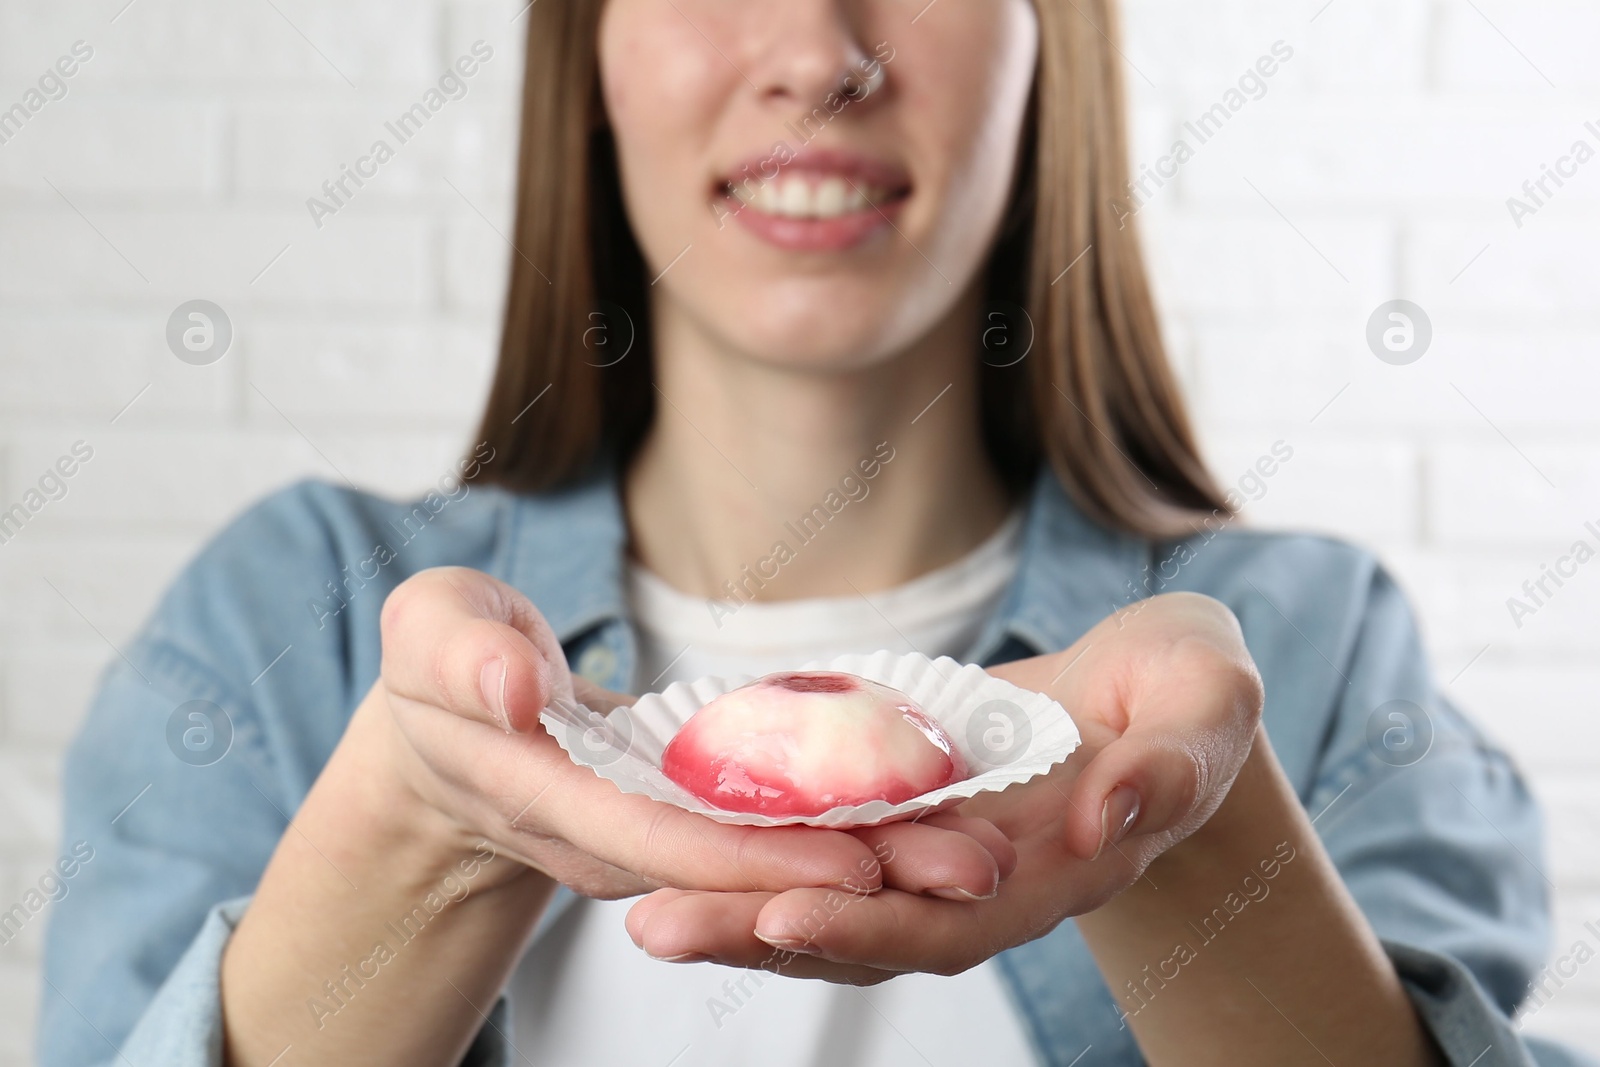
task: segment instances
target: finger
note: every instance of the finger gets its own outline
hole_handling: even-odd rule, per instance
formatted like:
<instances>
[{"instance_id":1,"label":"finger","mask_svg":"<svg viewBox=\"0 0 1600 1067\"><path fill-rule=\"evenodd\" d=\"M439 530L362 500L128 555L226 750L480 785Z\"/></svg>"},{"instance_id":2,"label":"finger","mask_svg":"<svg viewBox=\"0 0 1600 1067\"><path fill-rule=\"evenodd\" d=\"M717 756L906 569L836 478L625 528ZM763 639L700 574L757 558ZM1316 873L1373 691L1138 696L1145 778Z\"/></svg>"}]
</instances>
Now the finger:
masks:
<instances>
[{"instance_id":1,"label":"finger","mask_svg":"<svg viewBox=\"0 0 1600 1067\"><path fill-rule=\"evenodd\" d=\"M993 857L998 868L1001 880L1011 876L1016 867L1018 855L1016 846L999 827L987 819L963 815L957 812L948 812L926 817L918 821L922 824L933 826L962 833L978 841Z\"/></svg>"},{"instance_id":2,"label":"finger","mask_svg":"<svg viewBox=\"0 0 1600 1067\"><path fill-rule=\"evenodd\" d=\"M774 894L702 893L665 889L645 897L630 910L625 923L636 945L655 959L677 963L710 962L796 977L856 985L876 984L900 973L829 960L768 945L755 936L752 929L763 905L773 899Z\"/></svg>"},{"instance_id":3,"label":"finger","mask_svg":"<svg viewBox=\"0 0 1600 1067\"><path fill-rule=\"evenodd\" d=\"M1260 680L1252 664L1225 653L1206 640L1180 640L1167 648L1153 669L1142 672L1119 699L1126 703L1127 729L1094 755L1071 785L1065 829L1067 844L1075 855L1093 859L1105 848L1135 836L1164 834L1184 836L1207 817L1225 794L1250 747L1261 704Z\"/></svg>"},{"instance_id":4,"label":"finger","mask_svg":"<svg viewBox=\"0 0 1600 1067\"><path fill-rule=\"evenodd\" d=\"M1100 906L1128 883L1129 865L1104 859L1093 865L1072 856L1063 848L1060 833L1047 833L1023 843L1015 872L1001 884L994 900L954 901L887 888L877 893L844 900L826 890L796 889L777 894L764 905L752 932L765 943L795 951L807 948L825 960L891 971L920 971L946 975L958 973L1010 946L1044 935L1069 914L1080 914Z\"/></svg>"},{"instance_id":5,"label":"finger","mask_svg":"<svg viewBox=\"0 0 1600 1067\"><path fill-rule=\"evenodd\" d=\"M896 973L916 971L955 975L1019 939L1002 942L1000 932L1008 927L1003 911L988 912L997 902L955 902L888 889L867 896L840 891L805 889L771 894L680 893L643 905L636 943L650 955L675 962L710 960L729 965L792 972L792 965L810 961Z\"/></svg>"},{"instance_id":6,"label":"finger","mask_svg":"<svg viewBox=\"0 0 1600 1067\"><path fill-rule=\"evenodd\" d=\"M639 698L607 690L580 675L572 675L571 679L576 700L585 707L602 715L607 715L618 707L631 707Z\"/></svg>"},{"instance_id":7,"label":"finger","mask_svg":"<svg viewBox=\"0 0 1600 1067\"><path fill-rule=\"evenodd\" d=\"M624 923L635 944L653 958L672 961L713 957L736 966L755 966L775 950L754 937L755 923L762 907L776 895L770 892L742 893L715 893L662 889L648 895L631 908Z\"/></svg>"},{"instance_id":8,"label":"finger","mask_svg":"<svg viewBox=\"0 0 1600 1067\"><path fill-rule=\"evenodd\" d=\"M664 905L682 897L691 892L674 888L663 888L645 895L631 906L625 918L625 928L630 937L638 947L644 948L644 930L654 912Z\"/></svg>"},{"instance_id":9,"label":"finger","mask_svg":"<svg viewBox=\"0 0 1600 1067\"><path fill-rule=\"evenodd\" d=\"M785 892L770 899L754 921L754 936L775 948L817 956L830 961L893 971L923 971L950 976L977 964L1011 942L1001 941L996 932L1005 925L1004 912L994 908L998 899L986 901L950 901L888 889L873 895L848 898L831 891L806 889Z\"/></svg>"},{"instance_id":10,"label":"finger","mask_svg":"<svg viewBox=\"0 0 1600 1067\"><path fill-rule=\"evenodd\" d=\"M580 845L600 859L669 886L730 891L774 891L799 886L840 886L867 893L882 887L882 867L867 845L845 832L808 826L753 827L723 824L677 807L621 792L586 769L573 768L594 784L575 789L579 802L555 805L551 825L556 835Z\"/></svg>"},{"instance_id":11,"label":"finger","mask_svg":"<svg viewBox=\"0 0 1600 1067\"><path fill-rule=\"evenodd\" d=\"M853 835L868 845L883 866L883 884L912 893L928 893L956 901L990 898L998 889L1002 871L996 857L976 834L989 838L999 852L1007 851L1014 867L1015 851L993 825L979 819L966 819L950 814L940 814L918 821L896 822L852 831ZM974 833L963 832L963 823L969 825Z\"/></svg>"},{"instance_id":12,"label":"finger","mask_svg":"<svg viewBox=\"0 0 1600 1067\"><path fill-rule=\"evenodd\" d=\"M577 765L541 725L524 735L510 736L454 715L412 715L404 727L416 747L429 752L432 771L461 791L494 799L508 832L527 836L527 851L546 849L551 838L566 842L600 862L635 874L648 885L731 891L783 890L797 886L860 886L872 891L882 885L881 867L868 846L846 832L805 826L757 827L727 825L637 794L626 794L588 768Z\"/></svg>"},{"instance_id":13,"label":"finger","mask_svg":"<svg viewBox=\"0 0 1600 1067\"><path fill-rule=\"evenodd\" d=\"M517 732L527 731L553 696L573 696L569 671L558 641L539 612L519 591L487 575L464 568L436 568L418 573L396 588L385 601L380 620L383 648L382 677L390 696L450 710L461 716Z\"/></svg>"}]
</instances>

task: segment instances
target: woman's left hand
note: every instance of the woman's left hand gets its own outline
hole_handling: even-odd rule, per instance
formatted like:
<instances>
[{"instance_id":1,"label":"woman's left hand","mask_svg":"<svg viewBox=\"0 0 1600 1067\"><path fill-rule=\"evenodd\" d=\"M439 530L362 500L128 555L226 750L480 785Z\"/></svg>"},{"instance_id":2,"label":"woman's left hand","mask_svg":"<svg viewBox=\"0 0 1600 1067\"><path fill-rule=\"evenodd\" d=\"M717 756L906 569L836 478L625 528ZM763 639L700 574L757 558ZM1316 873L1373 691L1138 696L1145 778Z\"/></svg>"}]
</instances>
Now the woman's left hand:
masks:
<instances>
[{"instance_id":1,"label":"woman's left hand","mask_svg":"<svg viewBox=\"0 0 1600 1067\"><path fill-rule=\"evenodd\" d=\"M1017 866L987 899L945 900L897 888L895 840L915 830L904 823L856 831L884 861L883 889L859 894L827 889L797 889L775 894L658 890L634 904L626 922L631 937L651 956L685 962L706 960L852 984L874 984L906 971L957 974L1012 946L1040 937L1068 917L1095 910L1142 877L1152 861L1199 828L1222 804L1256 737L1263 700L1263 687L1234 615L1221 602L1197 594L1173 593L1145 599L1103 620L1064 652L998 666L989 673L1056 699L1071 715L1084 738L1080 749L1045 776L967 801L947 816L990 820L1016 846Z\"/></svg>"}]
</instances>

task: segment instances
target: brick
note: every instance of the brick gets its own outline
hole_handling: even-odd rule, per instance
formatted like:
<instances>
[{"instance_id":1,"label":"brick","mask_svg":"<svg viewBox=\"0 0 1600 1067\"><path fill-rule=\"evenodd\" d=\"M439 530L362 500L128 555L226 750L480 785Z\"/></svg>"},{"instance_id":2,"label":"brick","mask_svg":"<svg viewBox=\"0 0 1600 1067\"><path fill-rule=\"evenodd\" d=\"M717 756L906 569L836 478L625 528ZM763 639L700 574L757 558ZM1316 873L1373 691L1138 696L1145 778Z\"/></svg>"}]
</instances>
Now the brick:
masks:
<instances>
[{"instance_id":1,"label":"brick","mask_svg":"<svg viewBox=\"0 0 1600 1067\"><path fill-rule=\"evenodd\" d=\"M7 884L7 896L0 898L0 910L5 910L22 901L23 896L30 890L38 892L48 899L47 885L43 890L39 885L40 879L52 872L56 856L42 857L30 854L14 862L15 875ZM52 900L30 918L0 950L10 960L37 962L42 956L45 931L56 902Z\"/></svg>"},{"instance_id":2,"label":"brick","mask_svg":"<svg viewBox=\"0 0 1600 1067\"><path fill-rule=\"evenodd\" d=\"M445 54L453 57L468 53L474 43L480 39L494 49L494 57L481 73L485 79L505 88L520 88L528 23L526 12L530 5L527 0L458 0L444 4Z\"/></svg>"},{"instance_id":3,"label":"brick","mask_svg":"<svg viewBox=\"0 0 1600 1067\"><path fill-rule=\"evenodd\" d=\"M463 194L477 201L510 204L516 176L516 154L520 131L520 113L517 101L491 86L474 88L475 95L463 101L461 110L452 117L452 123L440 131L443 157L442 175ZM437 180L435 193L446 203L461 200L457 193Z\"/></svg>"},{"instance_id":4,"label":"brick","mask_svg":"<svg viewBox=\"0 0 1600 1067\"><path fill-rule=\"evenodd\" d=\"M0 960L0 1061L12 1064L22 1064L34 1062L33 1040L38 1012L39 996L42 983L35 967L22 960L8 959Z\"/></svg>"},{"instance_id":5,"label":"brick","mask_svg":"<svg viewBox=\"0 0 1600 1067\"><path fill-rule=\"evenodd\" d=\"M489 323L455 324L422 319L414 321L376 324L358 319L343 322L263 321L252 331L243 352L249 379L288 416L422 419L455 427L470 423L482 408L497 352L497 332ZM254 389L248 389L246 399L253 414L277 417Z\"/></svg>"},{"instance_id":6,"label":"brick","mask_svg":"<svg viewBox=\"0 0 1600 1067\"><path fill-rule=\"evenodd\" d=\"M1169 102L1147 94L1146 98L1130 100L1128 119L1128 138L1130 149L1130 172L1137 175L1140 162L1156 159L1168 150L1172 143L1173 131L1178 121Z\"/></svg>"},{"instance_id":7,"label":"brick","mask_svg":"<svg viewBox=\"0 0 1600 1067\"><path fill-rule=\"evenodd\" d=\"M1174 318L1164 327L1163 336L1168 361L1179 381L1179 388L1186 400L1198 393L1200 373L1196 332L1185 319Z\"/></svg>"},{"instance_id":8,"label":"brick","mask_svg":"<svg viewBox=\"0 0 1600 1067\"><path fill-rule=\"evenodd\" d=\"M370 430L352 432L342 416L294 420L304 437L287 426L278 414L266 408L260 416L261 429L249 432L139 430L101 436L90 442L95 454L66 483L66 495L46 503L3 550L40 551L68 530L92 538L110 523L150 531L173 531L188 536L209 532L268 493L302 477L315 477L404 496L425 490L451 469L468 442L460 424L433 431L410 426L385 432ZM13 484L24 486L57 459L58 439L24 438L12 449Z\"/></svg>"},{"instance_id":9,"label":"brick","mask_svg":"<svg viewBox=\"0 0 1600 1067\"><path fill-rule=\"evenodd\" d=\"M471 202L488 218L481 217L464 202L446 225L444 276L446 306L452 311L468 311L481 315L498 316L504 301L511 257L517 254L509 243L512 232L509 203L478 198ZM548 273L549 264L535 263Z\"/></svg>"},{"instance_id":10,"label":"brick","mask_svg":"<svg viewBox=\"0 0 1600 1067\"><path fill-rule=\"evenodd\" d=\"M1600 686L1600 671L1591 666L1536 660L1521 661L1490 651L1449 687L1450 695L1491 732L1538 778L1554 774L1581 774L1593 769L1592 753L1600 750L1600 723L1591 713L1593 695Z\"/></svg>"},{"instance_id":11,"label":"brick","mask_svg":"<svg viewBox=\"0 0 1600 1067\"><path fill-rule=\"evenodd\" d=\"M0 67L9 70L39 70L79 37L90 41L97 53L82 73L109 82L196 86L297 82L321 87L333 97L350 91L346 77L361 87L373 82L431 77L439 63L437 5L430 0L357 0L337 5L319 5L307 0L277 0L273 3L222 7L198 2L133 7L116 20L83 17L73 8L43 0L15 0L0 11Z\"/></svg>"},{"instance_id":12,"label":"brick","mask_svg":"<svg viewBox=\"0 0 1600 1067\"><path fill-rule=\"evenodd\" d=\"M1306 530L1350 538L1367 545L1412 539L1416 535L1415 506L1417 466L1414 448L1403 441L1371 442L1332 437L1300 425L1247 436L1234 435L1211 442L1212 468L1224 488L1233 490L1246 501L1242 517L1245 525L1265 529ZM1276 472L1269 477L1249 477L1256 463L1278 440L1294 452L1288 461L1276 462Z\"/></svg>"},{"instance_id":13,"label":"brick","mask_svg":"<svg viewBox=\"0 0 1600 1067\"><path fill-rule=\"evenodd\" d=\"M145 619L159 596L203 541L199 535L141 534L120 531L111 535L30 537L25 534L0 548L0 593L9 610L0 622L0 636L11 642L25 636L87 643L103 640L116 647L125 643Z\"/></svg>"},{"instance_id":14,"label":"brick","mask_svg":"<svg viewBox=\"0 0 1600 1067\"><path fill-rule=\"evenodd\" d=\"M55 197L45 179L67 190L92 192L198 194L217 192L220 178L218 151L223 118L220 108L213 104L141 97L84 89L42 109L0 149L0 187Z\"/></svg>"},{"instance_id":15,"label":"brick","mask_svg":"<svg viewBox=\"0 0 1600 1067\"><path fill-rule=\"evenodd\" d=\"M1388 226L1380 221L1357 221L1302 212L1284 221L1264 202L1242 213L1220 212L1174 218L1166 226L1146 228L1146 240L1159 293L1170 310L1198 318L1232 314L1302 314L1313 311L1359 311L1363 314L1394 295L1389 250L1392 243ZM1270 198L1276 190L1263 190Z\"/></svg>"},{"instance_id":16,"label":"brick","mask_svg":"<svg viewBox=\"0 0 1600 1067\"><path fill-rule=\"evenodd\" d=\"M1500 550L1392 550L1383 557L1400 575L1426 625L1432 647L1449 656L1438 663L1443 681L1458 674L1486 645L1499 656L1559 658L1575 664L1592 662L1596 601L1586 575L1581 575L1530 617L1523 617L1520 630L1507 605L1508 598L1522 595L1522 582L1540 575L1539 561L1554 557L1531 552L1515 557Z\"/></svg>"},{"instance_id":17,"label":"brick","mask_svg":"<svg viewBox=\"0 0 1600 1067\"><path fill-rule=\"evenodd\" d=\"M1193 91L1218 97L1280 39L1294 49L1294 56L1268 81L1273 91L1292 85L1294 90L1383 86L1407 87L1421 84L1427 48L1428 5L1422 0L1341 0L1309 21L1316 9L1291 9L1270 0L1236 0L1220 4L1194 5L1175 0L1128 0L1124 5L1125 50L1137 70L1125 69L1126 81L1135 92Z\"/></svg>"},{"instance_id":18,"label":"brick","mask_svg":"<svg viewBox=\"0 0 1600 1067\"><path fill-rule=\"evenodd\" d=\"M166 313L155 310L143 315L55 312L35 313L18 309L0 309L0 366L5 366L5 389L0 394L0 410L33 417L95 415L103 425L133 426L151 416L220 414L232 406L237 358L201 368L180 362L167 347L165 339Z\"/></svg>"},{"instance_id":19,"label":"brick","mask_svg":"<svg viewBox=\"0 0 1600 1067\"><path fill-rule=\"evenodd\" d=\"M451 122L461 101L450 103L405 142L384 127L415 101L398 93L363 92L331 103L308 93L287 101L279 99L250 101L238 108L234 149L238 188L243 192L282 192L301 200L312 197L324 198L323 183L341 178L341 165L354 169L359 158L369 155L375 141L383 140L395 154L361 185L347 184L353 199L404 202L424 189L426 173L437 169L440 146L438 128Z\"/></svg>"},{"instance_id":20,"label":"brick","mask_svg":"<svg viewBox=\"0 0 1600 1067\"><path fill-rule=\"evenodd\" d=\"M1401 248L1405 295L1429 309L1460 311L1464 322L1510 326L1532 323L1541 328L1565 324L1589 306L1593 291L1593 247L1590 238L1600 224L1600 217L1572 197L1552 201L1518 230L1500 200L1464 218L1432 216L1407 227ZM1592 176L1600 182L1600 168Z\"/></svg>"},{"instance_id":21,"label":"brick","mask_svg":"<svg viewBox=\"0 0 1600 1067\"><path fill-rule=\"evenodd\" d=\"M1600 854L1593 846L1600 829L1600 795L1591 773L1575 777L1550 775L1535 785L1535 792L1546 814L1547 830L1548 874L1559 887L1593 894L1600 889Z\"/></svg>"},{"instance_id":22,"label":"brick","mask_svg":"<svg viewBox=\"0 0 1600 1067\"><path fill-rule=\"evenodd\" d=\"M1600 1048L1600 999L1572 997L1556 1000L1528 1021L1519 1031L1561 1042L1572 1048L1590 1052Z\"/></svg>"},{"instance_id":23,"label":"brick","mask_svg":"<svg viewBox=\"0 0 1600 1067\"><path fill-rule=\"evenodd\" d=\"M1202 322L1195 327L1196 371L1193 405L1210 423L1232 427L1241 423L1280 422L1307 430L1337 424L1348 405L1353 381L1366 362L1351 343L1359 326L1355 314L1337 317L1307 316L1268 325L1257 321Z\"/></svg>"},{"instance_id":24,"label":"brick","mask_svg":"<svg viewBox=\"0 0 1600 1067\"><path fill-rule=\"evenodd\" d=\"M1303 424L1314 417L1317 428L1382 432L1400 426L1433 433L1444 428L1493 432L1472 404L1493 409L1493 422L1514 438L1562 427L1581 433L1595 424L1592 397L1600 384L1600 371L1591 355L1600 345L1600 331L1575 328L1556 330L1483 328L1453 310L1430 317L1435 340L1418 362L1398 367L1379 361L1367 346L1365 334L1368 316L1357 311L1341 317L1304 316L1284 323L1205 323L1196 330L1199 355L1195 402L1209 417L1230 424L1297 418Z\"/></svg>"},{"instance_id":25,"label":"brick","mask_svg":"<svg viewBox=\"0 0 1600 1067\"><path fill-rule=\"evenodd\" d=\"M242 311L234 321L236 336L249 325L241 313L248 305L287 301L300 305L358 305L415 308L433 297L430 224L409 214L387 215L356 203L318 233L301 204L278 212L150 209L130 212L81 202L80 207L105 238L67 208L0 214L0 223L10 238L0 249L0 299L39 302L88 300L160 310L163 324L172 307L188 299L205 298Z\"/></svg>"},{"instance_id":26,"label":"brick","mask_svg":"<svg viewBox=\"0 0 1600 1067\"><path fill-rule=\"evenodd\" d=\"M312 473L336 476L313 446L280 421L278 426L252 434L214 430L187 431L84 429L79 435L95 453L68 482L68 494L41 509L14 544L35 541L35 535L68 526L96 533L107 522L140 523L149 528L203 530L223 522L271 488ZM13 481L19 485L47 468L60 455L62 438L53 435L47 438L22 437L12 451Z\"/></svg>"},{"instance_id":27,"label":"brick","mask_svg":"<svg viewBox=\"0 0 1600 1067\"><path fill-rule=\"evenodd\" d=\"M1549 958L1535 981L1538 990L1532 992L1517 1020L1519 1031L1563 1039L1581 1048L1594 1048L1600 1031L1593 1021L1600 1016L1600 966L1596 966L1596 953L1600 953L1600 936L1593 931L1600 928L1600 896L1590 893L1566 892L1558 894L1554 911L1555 926Z\"/></svg>"},{"instance_id":28,"label":"brick","mask_svg":"<svg viewBox=\"0 0 1600 1067\"><path fill-rule=\"evenodd\" d=\"M1444 682L1454 677L1485 645L1506 637L1500 628L1505 619L1503 600L1512 586L1510 569L1485 553L1442 550L1433 546L1412 545L1386 550L1381 559L1409 599L1423 629L1425 643L1439 681Z\"/></svg>"},{"instance_id":29,"label":"brick","mask_svg":"<svg viewBox=\"0 0 1600 1067\"><path fill-rule=\"evenodd\" d=\"M1434 62L1436 82L1443 88L1521 89L1542 95L1550 93L1550 84L1567 91L1600 85L1600 75L1593 62L1592 43L1600 37L1600 10L1586 0L1544 0L1537 4L1522 4L1512 0L1476 0L1476 5L1440 5Z\"/></svg>"},{"instance_id":30,"label":"brick","mask_svg":"<svg viewBox=\"0 0 1600 1067\"><path fill-rule=\"evenodd\" d=\"M1591 434L1596 424L1593 398L1600 387L1600 367L1592 357L1600 347L1600 327L1573 327L1555 330L1540 330L1535 319L1518 329L1463 328L1439 339L1441 360L1423 362L1431 370L1446 373L1479 405L1492 404L1494 421L1508 431L1535 427L1546 431L1559 427ZM1428 418L1445 405L1416 405L1409 413L1393 412L1395 418ZM1447 407L1451 418L1483 421L1475 412L1463 413L1469 406L1463 403Z\"/></svg>"},{"instance_id":31,"label":"brick","mask_svg":"<svg viewBox=\"0 0 1600 1067\"><path fill-rule=\"evenodd\" d=\"M1581 118L1540 100L1506 103L1473 100L1411 101L1368 95L1310 104L1287 97L1264 101L1237 115L1204 145L1192 133L1188 139L1197 154L1180 172L1186 193L1199 202L1248 203L1257 196L1240 177L1241 173L1263 189L1276 189L1279 206L1310 204L1391 207L1395 204L1431 208L1446 202L1474 207L1481 203L1499 204L1519 191L1524 181L1540 174L1540 163L1554 162L1581 136L1600 140L1583 129ZM1582 169L1561 195L1593 202L1600 197L1600 165L1590 175Z\"/></svg>"},{"instance_id":32,"label":"brick","mask_svg":"<svg viewBox=\"0 0 1600 1067\"><path fill-rule=\"evenodd\" d=\"M459 427L438 431L405 430L386 433L352 433L341 419L338 424L328 426L327 446L339 459L341 468L363 488L394 498L412 498L439 484L440 479L455 476L459 459L470 450L470 431L462 431Z\"/></svg>"},{"instance_id":33,"label":"brick","mask_svg":"<svg viewBox=\"0 0 1600 1067\"><path fill-rule=\"evenodd\" d=\"M77 642L40 645L21 642L9 648L5 659L0 662L0 679L4 682L5 734L8 744L21 744L44 747L53 750L62 748L74 735L99 684L102 669L115 660L115 654L90 634L89 643Z\"/></svg>"},{"instance_id":34,"label":"brick","mask_svg":"<svg viewBox=\"0 0 1600 1067\"><path fill-rule=\"evenodd\" d=\"M53 848L60 831L59 778L55 754L48 750L9 746L0 753L0 810L7 812L7 818L0 821L0 849L13 850L20 848Z\"/></svg>"},{"instance_id":35,"label":"brick","mask_svg":"<svg viewBox=\"0 0 1600 1067\"><path fill-rule=\"evenodd\" d=\"M1324 9L1320 1L1302 31L1297 18L1288 36L1297 53L1273 80L1287 91L1304 93L1418 89L1427 81L1434 7L1430 0L1336 0ZM1273 9L1280 6L1261 0Z\"/></svg>"},{"instance_id":36,"label":"brick","mask_svg":"<svg viewBox=\"0 0 1600 1067\"><path fill-rule=\"evenodd\" d=\"M1430 448L1428 458L1430 476L1427 495L1430 528L1440 544L1496 546L1525 545L1564 549L1583 536L1600 552L1600 538L1583 528L1591 520L1600 529L1600 477L1600 448L1542 442L1529 431L1503 437L1493 428L1500 425L1493 392L1470 398L1488 420L1474 441L1455 441Z\"/></svg>"}]
</instances>

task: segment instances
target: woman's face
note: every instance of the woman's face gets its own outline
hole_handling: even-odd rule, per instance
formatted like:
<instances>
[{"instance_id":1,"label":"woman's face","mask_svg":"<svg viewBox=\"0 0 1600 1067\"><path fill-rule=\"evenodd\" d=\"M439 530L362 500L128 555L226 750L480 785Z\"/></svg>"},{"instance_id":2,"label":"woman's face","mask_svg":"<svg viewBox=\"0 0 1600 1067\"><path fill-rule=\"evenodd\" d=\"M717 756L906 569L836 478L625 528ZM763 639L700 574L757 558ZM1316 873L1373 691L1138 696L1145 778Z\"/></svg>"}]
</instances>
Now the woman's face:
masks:
<instances>
[{"instance_id":1,"label":"woman's face","mask_svg":"<svg viewBox=\"0 0 1600 1067\"><path fill-rule=\"evenodd\" d=\"M1006 208L1037 58L1038 27L1031 0L693 0L608 0L600 28L599 57L605 105L616 142L626 207L650 273L656 312L736 353L768 363L817 369L862 367L890 357L938 326L978 276Z\"/></svg>"}]
</instances>

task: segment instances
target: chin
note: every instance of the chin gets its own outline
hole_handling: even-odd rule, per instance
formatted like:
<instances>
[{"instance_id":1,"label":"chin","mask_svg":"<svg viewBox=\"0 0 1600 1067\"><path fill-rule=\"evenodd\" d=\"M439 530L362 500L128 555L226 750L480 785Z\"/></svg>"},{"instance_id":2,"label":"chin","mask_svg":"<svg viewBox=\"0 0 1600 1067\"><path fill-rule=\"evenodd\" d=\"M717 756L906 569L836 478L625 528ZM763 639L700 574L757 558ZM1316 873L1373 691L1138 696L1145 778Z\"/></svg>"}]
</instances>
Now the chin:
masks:
<instances>
[{"instance_id":1,"label":"chin","mask_svg":"<svg viewBox=\"0 0 1600 1067\"><path fill-rule=\"evenodd\" d=\"M905 296L882 284L851 280L842 282L730 286L708 311L708 319L730 348L766 365L821 371L848 371L866 368L886 361L936 324L937 315L924 322L911 322L909 313L896 311L907 304Z\"/></svg>"},{"instance_id":2,"label":"chin","mask_svg":"<svg viewBox=\"0 0 1600 1067\"><path fill-rule=\"evenodd\" d=\"M861 322L858 326L848 322L809 320L802 329L774 328L770 323L749 324L747 329L736 329L730 333L730 339L736 351L748 354L749 359L771 366L818 372L852 372L875 366L892 358L895 350L884 342L881 322Z\"/></svg>"}]
</instances>

